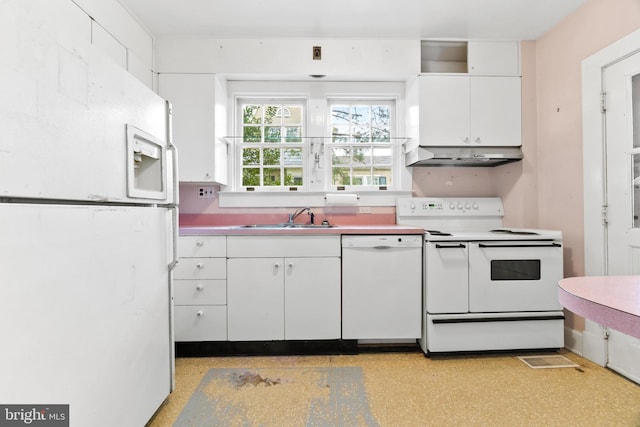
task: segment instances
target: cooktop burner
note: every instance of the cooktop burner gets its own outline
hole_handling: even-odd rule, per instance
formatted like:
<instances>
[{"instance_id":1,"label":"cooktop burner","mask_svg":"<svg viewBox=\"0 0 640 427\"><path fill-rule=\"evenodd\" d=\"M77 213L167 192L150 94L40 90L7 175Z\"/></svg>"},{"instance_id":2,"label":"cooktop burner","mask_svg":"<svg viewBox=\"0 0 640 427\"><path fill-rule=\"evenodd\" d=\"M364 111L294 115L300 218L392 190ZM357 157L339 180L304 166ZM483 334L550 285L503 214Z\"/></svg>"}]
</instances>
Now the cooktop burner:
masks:
<instances>
[{"instance_id":1,"label":"cooktop burner","mask_svg":"<svg viewBox=\"0 0 640 427\"><path fill-rule=\"evenodd\" d=\"M503 229L493 229L495 230L490 230L491 233L501 233L505 234L522 235L539 235L539 233L532 231L519 230Z\"/></svg>"}]
</instances>

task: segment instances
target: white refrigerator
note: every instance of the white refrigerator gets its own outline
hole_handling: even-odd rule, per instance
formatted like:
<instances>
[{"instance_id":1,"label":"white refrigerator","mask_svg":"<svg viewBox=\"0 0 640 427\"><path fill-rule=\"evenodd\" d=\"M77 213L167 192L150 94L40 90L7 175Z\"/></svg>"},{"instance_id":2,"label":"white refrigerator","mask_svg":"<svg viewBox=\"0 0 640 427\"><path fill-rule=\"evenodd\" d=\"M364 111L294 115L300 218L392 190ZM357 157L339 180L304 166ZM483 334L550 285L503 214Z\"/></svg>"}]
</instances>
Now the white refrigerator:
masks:
<instances>
[{"instance_id":1,"label":"white refrigerator","mask_svg":"<svg viewBox=\"0 0 640 427\"><path fill-rule=\"evenodd\" d=\"M0 342L0 405L67 405L70 426L143 426L171 392L173 381L173 351L171 301L171 270L176 261L175 245L177 228L176 153L170 141L170 116L168 103L89 45L74 40L59 13L71 1L3 1L0 24L0 124Z\"/></svg>"}]
</instances>

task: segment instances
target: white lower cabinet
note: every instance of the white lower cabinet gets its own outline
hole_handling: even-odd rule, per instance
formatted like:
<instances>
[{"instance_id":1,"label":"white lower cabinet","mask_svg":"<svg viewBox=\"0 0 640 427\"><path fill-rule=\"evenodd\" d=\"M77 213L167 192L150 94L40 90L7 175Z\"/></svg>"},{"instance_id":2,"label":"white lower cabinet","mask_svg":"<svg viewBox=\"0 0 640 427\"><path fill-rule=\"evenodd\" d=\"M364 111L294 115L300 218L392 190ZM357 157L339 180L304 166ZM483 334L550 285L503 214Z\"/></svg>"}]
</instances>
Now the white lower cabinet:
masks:
<instances>
[{"instance_id":1,"label":"white lower cabinet","mask_svg":"<svg viewBox=\"0 0 640 427\"><path fill-rule=\"evenodd\" d=\"M226 252L226 236L181 236L179 240L179 247L180 259L174 271L174 334L176 342L201 341L219 341L227 339L227 279Z\"/></svg>"},{"instance_id":2,"label":"white lower cabinet","mask_svg":"<svg viewBox=\"0 0 640 427\"><path fill-rule=\"evenodd\" d=\"M228 339L234 341L339 339L341 330L340 307L340 236L228 236Z\"/></svg>"}]
</instances>

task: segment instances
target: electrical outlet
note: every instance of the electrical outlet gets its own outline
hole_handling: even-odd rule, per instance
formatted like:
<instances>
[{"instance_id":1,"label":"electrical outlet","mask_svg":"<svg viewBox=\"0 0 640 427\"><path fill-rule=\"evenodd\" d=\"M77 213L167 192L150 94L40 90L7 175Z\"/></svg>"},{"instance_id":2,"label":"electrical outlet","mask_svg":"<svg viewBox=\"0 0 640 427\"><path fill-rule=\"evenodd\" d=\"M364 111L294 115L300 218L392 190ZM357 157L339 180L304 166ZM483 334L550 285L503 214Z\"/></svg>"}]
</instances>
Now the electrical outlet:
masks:
<instances>
[{"instance_id":1,"label":"electrical outlet","mask_svg":"<svg viewBox=\"0 0 640 427\"><path fill-rule=\"evenodd\" d=\"M212 186L206 186L204 187L198 187L198 198L206 198L211 199L215 198L215 194L214 187Z\"/></svg>"},{"instance_id":2,"label":"electrical outlet","mask_svg":"<svg viewBox=\"0 0 640 427\"><path fill-rule=\"evenodd\" d=\"M371 207L367 206L364 206L359 208L359 213L364 214L371 214L372 212L372 211Z\"/></svg>"}]
</instances>

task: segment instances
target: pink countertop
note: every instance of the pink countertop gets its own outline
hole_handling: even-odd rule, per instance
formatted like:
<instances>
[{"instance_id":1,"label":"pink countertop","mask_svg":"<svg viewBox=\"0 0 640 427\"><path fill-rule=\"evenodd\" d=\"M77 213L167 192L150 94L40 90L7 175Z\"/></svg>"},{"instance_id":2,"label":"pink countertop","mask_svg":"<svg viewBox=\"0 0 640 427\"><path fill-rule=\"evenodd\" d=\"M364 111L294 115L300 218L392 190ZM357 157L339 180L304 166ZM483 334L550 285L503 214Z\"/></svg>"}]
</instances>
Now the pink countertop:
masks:
<instances>
[{"instance_id":1,"label":"pink countertop","mask_svg":"<svg viewBox=\"0 0 640 427\"><path fill-rule=\"evenodd\" d=\"M559 301L567 309L581 316L613 329L635 337L640 338L640 276L594 276L592 277L575 277L563 279L559 283Z\"/></svg>"},{"instance_id":2,"label":"pink countertop","mask_svg":"<svg viewBox=\"0 0 640 427\"><path fill-rule=\"evenodd\" d=\"M284 228L280 229L264 228L243 228L240 226L180 226L179 231L180 235L311 235L374 234L424 234L424 228L393 225L370 225L362 226L346 225L344 226L336 226L328 228Z\"/></svg>"}]
</instances>

